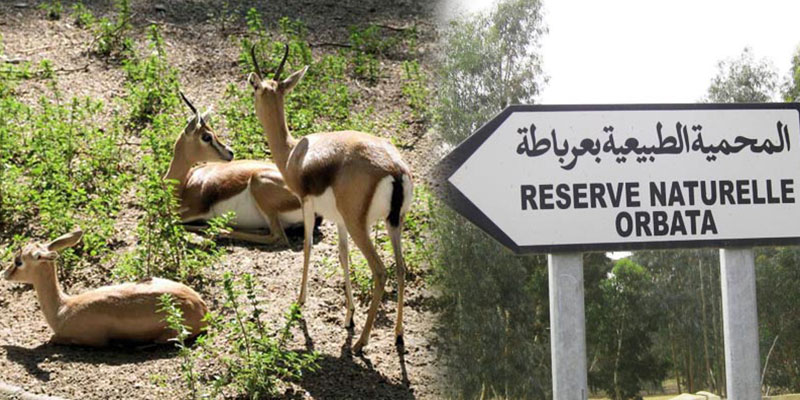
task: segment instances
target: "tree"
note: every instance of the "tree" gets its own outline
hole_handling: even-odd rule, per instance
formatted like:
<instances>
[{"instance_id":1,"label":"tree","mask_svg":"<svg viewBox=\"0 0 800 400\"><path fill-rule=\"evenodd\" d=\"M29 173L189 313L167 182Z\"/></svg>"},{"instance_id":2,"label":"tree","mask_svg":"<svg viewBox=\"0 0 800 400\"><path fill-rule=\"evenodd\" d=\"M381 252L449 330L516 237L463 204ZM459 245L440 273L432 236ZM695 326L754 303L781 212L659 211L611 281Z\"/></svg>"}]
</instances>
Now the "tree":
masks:
<instances>
[{"instance_id":1,"label":"tree","mask_svg":"<svg viewBox=\"0 0 800 400\"><path fill-rule=\"evenodd\" d=\"M756 61L750 48L745 48L739 58L719 61L717 74L713 79L708 91L707 101L721 103L756 103L767 102L774 98L777 86L777 75L772 64L764 59Z\"/></svg>"},{"instance_id":2,"label":"tree","mask_svg":"<svg viewBox=\"0 0 800 400\"><path fill-rule=\"evenodd\" d=\"M800 248L792 246L790 247L774 247L759 249L756 256L757 288L761 364L764 371L763 382L765 389L781 388L793 392L800 391L800 319L800 288Z\"/></svg>"},{"instance_id":3,"label":"tree","mask_svg":"<svg viewBox=\"0 0 800 400\"><path fill-rule=\"evenodd\" d=\"M785 84L783 93L784 101L789 102L800 102L800 47L799 45L792 58L790 71L790 75Z\"/></svg>"},{"instance_id":4,"label":"tree","mask_svg":"<svg viewBox=\"0 0 800 400\"><path fill-rule=\"evenodd\" d=\"M546 262L543 256L524 257L516 256L448 208L438 204L434 213L435 282L440 291L439 347L446 365L445 388L451 397L460 398L496 397L519 398L547 398L550 394L549 317ZM510 103L529 102L536 96L543 81L538 53L539 40L543 32L540 0L503 0L488 12L454 19L443 31L438 72L436 118L438 134L444 143L456 145Z\"/></svg>"},{"instance_id":5,"label":"tree","mask_svg":"<svg viewBox=\"0 0 800 400\"><path fill-rule=\"evenodd\" d=\"M667 364L659 359L654 351L653 335L658 328L661 317L654 288L653 278L647 270L629 259L622 259L617 261L608 277L600 283L601 297L598 302L588 305L599 318L599 323L593 335L599 341L593 364L597 369L590 374L590 381L593 387L603 389L612 399L619 400L637 398L646 383L658 384L666 377Z\"/></svg>"},{"instance_id":6,"label":"tree","mask_svg":"<svg viewBox=\"0 0 800 400\"><path fill-rule=\"evenodd\" d=\"M440 136L451 144L457 144L497 113L511 103L532 103L546 79L542 73L540 57L538 53L541 37L546 33L541 14L541 2L537 0L506 0L498 2L495 8L487 13L472 15L452 20L443 32L443 48L440 54L446 55L439 60L437 122Z\"/></svg>"},{"instance_id":7,"label":"tree","mask_svg":"<svg viewBox=\"0 0 800 400\"><path fill-rule=\"evenodd\" d=\"M710 248L696 250L642 251L634 253L633 259L646 268L653 278L652 296L660 300L654 306L660 309L661 320L656 336L656 350L660 360L666 360L680 390L694 392L705 389L720 394L725 389L724 374L724 355L721 314L721 289L719 277L719 262L718 251Z\"/></svg>"}]
</instances>

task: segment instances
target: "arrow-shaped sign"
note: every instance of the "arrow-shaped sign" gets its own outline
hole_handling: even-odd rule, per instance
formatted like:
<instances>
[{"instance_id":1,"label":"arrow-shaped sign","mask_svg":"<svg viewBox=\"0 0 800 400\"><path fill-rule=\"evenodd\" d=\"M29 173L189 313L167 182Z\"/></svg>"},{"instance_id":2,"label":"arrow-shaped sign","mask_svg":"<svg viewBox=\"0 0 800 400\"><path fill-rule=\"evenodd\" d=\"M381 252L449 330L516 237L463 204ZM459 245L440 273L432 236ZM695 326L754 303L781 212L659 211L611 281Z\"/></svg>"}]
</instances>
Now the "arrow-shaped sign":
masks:
<instances>
[{"instance_id":1,"label":"arrow-shaped sign","mask_svg":"<svg viewBox=\"0 0 800 400\"><path fill-rule=\"evenodd\" d=\"M647 248L756 245L800 243L800 105L784 103L761 104L582 105L578 106L516 105L508 107L453 150L439 164L447 202L461 214L516 253L600 250L625 250Z\"/></svg>"}]
</instances>

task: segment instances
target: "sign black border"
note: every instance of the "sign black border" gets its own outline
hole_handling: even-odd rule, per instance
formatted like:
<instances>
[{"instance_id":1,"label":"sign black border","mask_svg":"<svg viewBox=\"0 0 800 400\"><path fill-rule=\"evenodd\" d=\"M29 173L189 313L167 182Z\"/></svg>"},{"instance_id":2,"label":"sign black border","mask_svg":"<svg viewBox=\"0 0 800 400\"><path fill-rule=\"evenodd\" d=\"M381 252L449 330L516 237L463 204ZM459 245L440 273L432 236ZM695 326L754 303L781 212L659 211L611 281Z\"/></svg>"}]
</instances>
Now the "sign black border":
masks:
<instances>
[{"instance_id":1,"label":"sign black border","mask_svg":"<svg viewBox=\"0 0 800 400\"><path fill-rule=\"evenodd\" d=\"M570 252L599 251L613 251L715 247L746 247L772 245L785 245L800 244L800 237L784 237L772 238L679 240L648 242L617 242L528 246L519 246L460 191L448 179L460 168L512 113L543 111L549 112L568 111L634 111L643 110L650 111L673 110L786 110L796 110L800 121L800 103L677 103L675 104L605 104L591 105L587 104L565 105L509 105L457 146L436 165L436 176L441 177L442 197L445 203L509 249L518 254Z\"/></svg>"}]
</instances>

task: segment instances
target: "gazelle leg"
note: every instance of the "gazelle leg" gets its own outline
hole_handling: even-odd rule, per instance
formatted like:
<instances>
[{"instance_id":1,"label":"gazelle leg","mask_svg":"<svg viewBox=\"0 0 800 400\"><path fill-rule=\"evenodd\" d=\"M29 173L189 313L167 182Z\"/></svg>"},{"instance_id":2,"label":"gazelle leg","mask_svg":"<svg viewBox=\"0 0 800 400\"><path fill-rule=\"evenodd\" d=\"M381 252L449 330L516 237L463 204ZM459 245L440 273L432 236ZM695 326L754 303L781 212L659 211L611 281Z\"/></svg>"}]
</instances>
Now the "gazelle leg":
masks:
<instances>
[{"instance_id":1,"label":"gazelle leg","mask_svg":"<svg viewBox=\"0 0 800 400\"><path fill-rule=\"evenodd\" d=\"M257 205L257 209L262 216L268 223L270 231L270 235L276 242L281 241L289 247L289 243L279 218L279 212L281 199L279 194L286 192L281 181L276 182L275 178L263 173L252 177L249 183L250 192ZM295 201L296 197L291 199Z\"/></svg>"},{"instance_id":2,"label":"gazelle leg","mask_svg":"<svg viewBox=\"0 0 800 400\"><path fill-rule=\"evenodd\" d=\"M272 213L274 214L266 215L269 224L270 234L276 241L282 241L286 246L290 246L289 240L285 233L278 214Z\"/></svg>"},{"instance_id":3,"label":"gazelle leg","mask_svg":"<svg viewBox=\"0 0 800 400\"><path fill-rule=\"evenodd\" d=\"M348 237L347 230L345 224L337 224L338 232L338 242L339 260L342 267L343 276L345 284L346 306L347 309L345 321L345 327L349 329L354 327L353 317L354 309L355 309L352 294L349 264Z\"/></svg>"},{"instance_id":4,"label":"gazelle leg","mask_svg":"<svg viewBox=\"0 0 800 400\"><path fill-rule=\"evenodd\" d=\"M265 235L234 230L232 231L220 233L219 237L250 242L254 243L263 244L271 244L276 243L279 239L270 235Z\"/></svg>"},{"instance_id":5,"label":"gazelle leg","mask_svg":"<svg viewBox=\"0 0 800 400\"><path fill-rule=\"evenodd\" d=\"M218 236L220 238L239 240L260 244L272 244L279 240L271 235L266 235L235 230L220 232ZM189 232L203 234L208 227L204 226L190 225L184 225L184 229Z\"/></svg>"},{"instance_id":6,"label":"gazelle leg","mask_svg":"<svg viewBox=\"0 0 800 400\"><path fill-rule=\"evenodd\" d=\"M300 293L297 303L301 305L305 304L307 288L308 274L311 252L311 248L313 245L313 234L315 213L314 215L313 200L309 197L302 199L302 205L304 224L304 251L303 270Z\"/></svg>"},{"instance_id":7,"label":"gazelle leg","mask_svg":"<svg viewBox=\"0 0 800 400\"><path fill-rule=\"evenodd\" d=\"M398 292L397 297L397 311L395 329L396 345L403 345L403 315L404 301L405 277L406 269L402 251L402 240L401 236L404 219L400 218L399 226L395 227L387 220L386 225L393 249L396 263L397 288Z\"/></svg>"},{"instance_id":8,"label":"gazelle leg","mask_svg":"<svg viewBox=\"0 0 800 400\"><path fill-rule=\"evenodd\" d=\"M348 224L348 230L355 243L364 255L372 272L374 283L372 297L366 321L360 337L353 348L355 353L360 353L363 347L368 343L371 330L373 326L383 295L387 278L386 269L374 247L365 224Z\"/></svg>"}]
</instances>

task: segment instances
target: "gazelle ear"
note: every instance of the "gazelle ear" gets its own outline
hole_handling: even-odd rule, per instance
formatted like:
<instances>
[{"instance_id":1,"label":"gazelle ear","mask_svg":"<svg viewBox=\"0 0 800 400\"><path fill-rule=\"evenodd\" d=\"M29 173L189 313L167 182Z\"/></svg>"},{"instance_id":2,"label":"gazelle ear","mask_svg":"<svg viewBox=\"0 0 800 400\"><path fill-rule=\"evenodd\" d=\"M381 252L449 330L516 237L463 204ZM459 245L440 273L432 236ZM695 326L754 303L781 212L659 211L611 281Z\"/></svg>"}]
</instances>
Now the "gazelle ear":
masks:
<instances>
[{"instance_id":1,"label":"gazelle ear","mask_svg":"<svg viewBox=\"0 0 800 400\"><path fill-rule=\"evenodd\" d=\"M80 228L76 228L75 230L67 234L61 236L51 242L47 245L47 249L51 252L56 252L65 248L74 246L79 242L83 234L82 230Z\"/></svg>"},{"instance_id":2,"label":"gazelle ear","mask_svg":"<svg viewBox=\"0 0 800 400\"><path fill-rule=\"evenodd\" d=\"M283 93L287 93L291 91L300 81L308 70L309 66L305 66L305 67L297 71L292 74L287 78L280 83L279 87Z\"/></svg>"},{"instance_id":3,"label":"gazelle ear","mask_svg":"<svg viewBox=\"0 0 800 400\"><path fill-rule=\"evenodd\" d=\"M261 86L261 81L256 73L252 72L248 75L248 83L254 88L252 89L257 89Z\"/></svg>"},{"instance_id":4,"label":"gazelle ear","mask_svg":"<svg viewBox=\"0 0 800 400\"><path fill-rule=\"evenodd\" d=\"M200 119L202 122L209 123L210 119L213 114L213 110L212 107L209 107L200 117Z\"/></svg>"}]
</instances>

